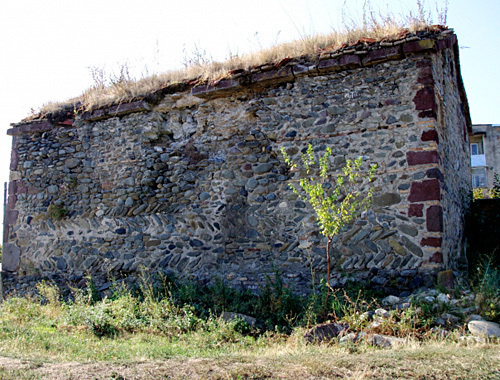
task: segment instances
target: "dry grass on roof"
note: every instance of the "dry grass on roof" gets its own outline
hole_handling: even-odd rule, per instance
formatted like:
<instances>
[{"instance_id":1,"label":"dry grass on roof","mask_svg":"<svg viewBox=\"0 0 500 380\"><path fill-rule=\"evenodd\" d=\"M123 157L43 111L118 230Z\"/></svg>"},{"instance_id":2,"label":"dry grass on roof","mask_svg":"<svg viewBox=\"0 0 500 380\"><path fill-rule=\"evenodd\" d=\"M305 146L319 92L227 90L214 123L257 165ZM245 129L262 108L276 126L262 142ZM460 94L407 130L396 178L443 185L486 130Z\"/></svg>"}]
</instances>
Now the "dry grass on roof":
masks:
<instances>
[{"instance_id":1,"label":"dry grass on roof","mask_svg":"<svg viewBox=\"0 0 500 380\"><path fill-rule=\"evenodd\" d=\"M46 104L40 109L41 115L55 112L64 108L73 108L83 110L93 109L142 97L177 82L204 83L222 79L231 76L231 71L239 69L247 70L261 65L276 63L286 58L307 56L316 57L323 49L336 50L343 46L353 44L363 38L371 38L378 41L398 39L407 32L414 32L426 29L431 24L418 18L410 16L403 22L399 22L393 18L387 16L378 22L374 17L369 24L362 27L354 27L342 32L334 31L328 34L321 34L306 36L297 40L276 45L259 51L232 57L223 62L217 62L202 56L189 61L190 65L181 70L171 71L137 79L130 78L127 67L121 69L126 71L116 78L111 78L106 85L102 80L87 90L79 97L63 102Z\"/></svg>"}]
</instances>

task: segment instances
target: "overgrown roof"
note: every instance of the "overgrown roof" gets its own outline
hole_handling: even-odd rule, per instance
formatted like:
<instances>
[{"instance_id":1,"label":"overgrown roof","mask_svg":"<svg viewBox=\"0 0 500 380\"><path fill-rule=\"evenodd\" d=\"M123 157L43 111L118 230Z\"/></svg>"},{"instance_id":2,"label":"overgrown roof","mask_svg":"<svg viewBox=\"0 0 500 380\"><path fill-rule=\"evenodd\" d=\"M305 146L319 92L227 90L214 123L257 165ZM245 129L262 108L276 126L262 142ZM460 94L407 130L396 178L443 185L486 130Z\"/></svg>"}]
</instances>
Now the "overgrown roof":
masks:
<instances>
[{"instance_id":1,"label":"overgrown roof","mask_svg":"<svg viewBox=\"0 0 500 380\"><path fill-rule=\"evenodd\" d=\"M280 45L241 57L233 57L224 62L199 62L179 71L173 71L136 80L123 79L114 81L110 86L96 85L87 90L79 97L60 103L51 103L42 107L39 113L34 114L23 120L23 123L45 120L61 124L60 120L69 120L73 114L86 115L88 119L96 119L112 110L119 114L118 109L140 111L134 107L126 107L125 104L156 103L167 94L191 90L194 95L203 96L214 90L222 91L238 85L255 83L263 80L291 76L312 74L323 69L337 70L369 65L389 59L399 59L406 53L406 45L417 44L417 50L436 50L436 45L422 45L421 41L442 39L454 34L453 30L440 25L430 25L423 23L416 23L405 29L394 24L368 29L358 28L345 33L332 33L328 35L316 35ZM104 107L109 110L100 112Z\"/></svg>"}]
</instances>

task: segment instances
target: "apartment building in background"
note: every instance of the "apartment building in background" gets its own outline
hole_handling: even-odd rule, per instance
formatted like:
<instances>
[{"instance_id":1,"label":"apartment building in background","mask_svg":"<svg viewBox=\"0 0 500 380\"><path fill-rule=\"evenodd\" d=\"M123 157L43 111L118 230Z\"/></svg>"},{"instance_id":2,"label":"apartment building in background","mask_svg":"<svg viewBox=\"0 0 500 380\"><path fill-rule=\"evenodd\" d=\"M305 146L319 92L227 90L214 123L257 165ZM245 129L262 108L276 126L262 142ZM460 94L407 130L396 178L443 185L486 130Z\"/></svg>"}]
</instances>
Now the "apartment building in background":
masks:
<instances>
[{"instance_id":1,"label":"apartment building in background","mask_svg":"<svg viewBox=\"0 0 500 380\"><path fill-rule=\"evenodd\" d=\"M472 133L470 137L471 167L472 173L472 186L475 188L493 188L495 172L500 175L500 124L476 124L472 126Z\"/></svg>"}]
</instances>

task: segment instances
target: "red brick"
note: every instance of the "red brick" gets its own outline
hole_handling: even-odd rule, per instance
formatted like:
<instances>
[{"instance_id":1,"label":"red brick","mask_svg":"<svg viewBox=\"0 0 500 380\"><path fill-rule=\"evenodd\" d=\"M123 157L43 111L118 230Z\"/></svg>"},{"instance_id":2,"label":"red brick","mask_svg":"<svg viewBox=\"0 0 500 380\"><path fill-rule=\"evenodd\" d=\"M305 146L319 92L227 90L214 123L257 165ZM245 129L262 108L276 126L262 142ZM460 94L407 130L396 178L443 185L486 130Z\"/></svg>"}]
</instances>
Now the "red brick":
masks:
<instances>
[{"instance_id":1,"label":"red brick","mask_svg":"<svg viewBox=\"0 0 500 380\"><path fill-rule=\"evenodd\" d=\"M9 195L13 195L17 194L17 182L19 181L10 181L8 184L8 193Z\"/></svg>"},{"instance_id":2,"label":"red brick","mask_svg":"<svg viewBox=\"0 0 500 380\"><path fill-rule=\"evenodd\" d=\"M431 59L425 58L427 59L422 59L417 62L417 67L419 68L432 67L432 63Z\"/></svg>"},{"instance_id":3,"label":"red brick","mask_svg":"<svg viewBox=\"0 0 500 380\"><path fill-rule=\"evenodd\" d=\"M440 247L441 247L442 242L442 238L434 237L425 237L427 238L422 238L420 244L421 246Z\"/></svg>"},{"instance_id":4,"label":"red brick","mask_svg":"<svg viewBox=\"0 0 500 380\"><path fill-rule=\"evenodd\" d=\"M12 225L16 223L19 213L19 211L17 210L8 210L6 211L5 220L5 224L10 225Z\"/></svg>"},{"instance_id":5,"label":"red brick","mask_svg":"<svg viewBox=\"0 0 500 380\"><path fill-rule=\"evenodd\" d=\"M374 64L380 62L386 61L386 60L400 57L402 55L401 51L400 46L392 46L394 47L385 48L369 51L362 61L364 65L369 64Z\"/></svg>"},{"instance_id":6,"label":"red brick","mask_svg":"<svg viewBox=\"0 0 500 380\"><path fill-rule=\"evenodd\" d=\"M434 90L431 86L426 86L419 90L416 94L413 100L415 104L416 110L422 111L427 110L436 110L436 103Z\"/></svg>"},{"instance_id":7,"label":"red brick","mask_svg":"<svg viewBox=\"0 0 500 380\"><path fill-rule=\"evenodd\" d=\"M338 60L336 59L328 59L324 60L321 60L318 65L318 69L340 69L340 65Z\"/></svg>"},{"instance_id":8,"label":"red brick","mask_svg":"<svg viewBox=\"0 0 500 380\"><path fill-rule=\"evenodd\" d=\"M411 151L406 154L408 165L412 166L417 165L429 164L434 163L439 163L439 155L437 151Z\"/></svg>"},{"instance_id":9,"label":"red brick","mask_svg":"<svg viewBox=\"0 0 500 380\"><path fill-rule=\"evenodd\" d=\"M12 144L11 157L10 166L10 170L15 171L19 162L19 157L18 152L16 148L13 148L16 146L15 141L16 137L15 135L13 140L14 140Z\"/></svg>"},{"instance_id":10,"label":"red brick","mask_svg":"<svg viewBox=\"0 0 500 380\"><path fill-rule=\"evenodd\" d=\"M429 206L426 211L426 224L428 232L443 232L443 215L441 206Z\"/></svg>"},{"instance_id":11,"label":"red brick","mask_svg":"<svg viewBox=\"0 0 500 380\"><path fill-rule=\"evenodd\" d=\"M7 209L14 209L17 201L17 196L13 194L12 194L8 196L7 207Z\"/></svg>"},{"instance_id":12,"label":"red brick","mask_svg":"<svg viewBox=\"0 0 500 380\"><path fill-rule=\"evenodd\" d=\"M436 130L432 129L432 130L423 131L421 136L421 140L424 141L432 141L439 142L439 138L437 133Z\"/></svg>"},{"instance_id":13,"label":"red brick","mask_svg":"<svg viewBox=\"0 0 500 380\"><path fill-rule=\"evenodd\" d=\"M341 66L348 67L355 67L360 66L360 59L358 55L345 55L341 57L339 62Z\"/></svg>"},{"instance_id":14,"label":"red brick","mask_svg":"<svg viewBox=\"0 0 500 380\"><path fill-rule=\"evenodd\" d=\"M74 119L65 119L65 120L57 122L58 125L65 126L73 126L74 122Z\"/></svg>"},{"instance_id":15,"label":"red brick","mask_svg":"<svg viewBox=\"0 0 500 380\"><path fill-rule=\"evenodd\" d=\"M436 43L436 47L438 51L441 50L445 50L443 49L448 48L448 44L447 40L438 40Z\"/></svg>"},{"instance_id":16,"label":"red brick","mask_svg":"<svg viewBox=\"0 0 500 380\"><path fill-rule=\"evenodd\" d=\"M455 44L457 41L456 35L453 35L445 39L437 41L437 50L442 50L448 48L452 48Z\"/></svg>"},{"instance_id":17,"label":"red brick","mask_svg":"<svg viewBox=\"0 0 500 380\"><path fill-rule=\"evenodd\" d=\"M391 59L399 58L403 57L401 46L392 46L394 47L389 47L385 48L385 52L387 57Z\"/></svg>"},{"instance_id":18,"label":"red brick","mask_svg":"<svg viewBox=\"0 0 500 380\"><path fill-rule=\"evenodd\" d=\"M411 184L410 193L408 200L411 202L419 202L433 200L440 200L440 192L439 181L436 179L429 180L425 180L421 182L414 182ZM429 214L429 208L426 213ZM435 207L434 205L430 207Z\"/></svg>"},{"instance_id":19,"label":"red brick","mask_svg":"<svg viewBox=\"0 0 500 380\"><path fill-rule=\"evenodd\" d=\"M133 101L135 102L123 103L119 104L108 108L107 113L108 113L114 116L119 115L124 115L129 113L145 111L147 108L144 103L143 101Z\"/></svg>"},{"instance_id":20,"label":"red brick","mask_svg":"<svg viewBox=\"0 0 500 380\"><path fill-rule=\"evenodd\" d=\"M441 252L435 252L431 257L429 260L429 262L433 263L437 263L439 264L443 262L443 258Z\"/></svg>"},{"instance_id":21,"label":"red brick","mask_svg":"<svg viewBox=\"0 0 500 380\"><path fill-rule=\"evenodd\" d=\"M8 135L18 135L22 134L40 132L44 132L49 130L53 128L51 124L47 121L43 121L39 122L35 122L28 124L19 125L15 127L8 129L7 132Z\"/></svg>"},{"instance_id":22,"label":"red brick","mask_svg":"<svg viewBox=\"0 0 500 380\"><path fill-rule=\"evenodd\" d=\"M373 50L368 52L368 54L364 57L362 61L364 65L368 64L372 64L385 61L387 58L384 49L376 49L378 50Z\"/></svg>"},{"instance_id":23,"label":"red brick","mask_svg":"<svg viewBox=\"0 0 500 380\"><path fill-rule=\"evenodd\" d=\"M264 81L282 79L284 78L293 76L292 71L290 67L286 67L276 70L272 70L260 73L252 74L252 79L251 77L252 82L260 82Z\"/></svg>"},{"instance_id":24,"label":"red brick","mask_svg":"<svg viewBox=\"0 0 500 380\"><path fill-rule=\"evenodd\" d=\"M431 118L435 119L437 118L437 114L435 110L426 110L418 113L418 117L421 118Z\"/></svg>"},{"instance_id":25,"label":"red brick","mask_svg":"<svg viewBox=\"0 0 500 380\"><path fill-rule=\"evenodd\" d=\"M405 44L403 48L405 54L408 53L414 53L421 52L429 50L435 50L435 45L434 40L430 39L424 39L426 40L422 40L410 42Z\"/></svg>"},{"instance_id":26,"label":"red brick","mask_svg":"<svg viewBox=\"0 0 500 380\"><path fill-rule=\"evenodd\" d=\"M422 217L423 215L423 204L410 204L409 208L408 209L408 216L411 217L415 216L416 217Z\"/></svg>"},{"instance_id":27,"label":"red brick","mask_svg":"<svg viewBox=\"0 0 500 380\"><path fill-rule=\"evenodd\" d=\"M434 84L434 80L432 71L432 67L424 67L419 71L419 75L417 81L418 83L428 85L432 85Z\"/></svg>"}]
</instances>

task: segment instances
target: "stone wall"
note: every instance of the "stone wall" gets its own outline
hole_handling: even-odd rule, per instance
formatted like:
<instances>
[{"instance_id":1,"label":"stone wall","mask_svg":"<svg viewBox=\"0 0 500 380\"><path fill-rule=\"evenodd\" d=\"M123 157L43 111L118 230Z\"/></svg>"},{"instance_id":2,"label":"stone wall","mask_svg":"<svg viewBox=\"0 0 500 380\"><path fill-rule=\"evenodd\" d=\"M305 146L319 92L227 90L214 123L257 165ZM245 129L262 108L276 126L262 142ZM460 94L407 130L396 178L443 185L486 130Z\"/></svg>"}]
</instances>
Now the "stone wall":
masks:
<instances>
[{"instance_id":1,"label":"stone wall","mask_svg":"<svg viewBox=\"0 0 500 380\"><path fill-rule=\"evenodd\" d=\"M470 190L467 130L470 124L465 96L460 78L456 37L448 31L423 33L392 42L363 42L339 51L325 52L314 61L303 58L236 74L232 78L207 85L175 85L146 98L78 114L63 112L40 119L14 125L8 133L14 137L4 242L4 269L24 275L43 276L54 272L76 281L86 272L125 277L143 270L168 272L208 280L217 276L236 286L256 288L279 269L286 282L303 289L309 284L312 270L319 276L326 271L325 240L319 233L310 208L287 187L298 176L289 172L279 152L282 146L296 161L309 142L320 155L328 145L332 148L332 170L339 170L348 158L363 156L366 165L378 163L372 208L336 238L333 250L334 283L343 283L348 277L361 278L382 286L394 280L401 286L416 287L422 283L423 275L444 268L456 269L461 249L465 194Z\"/></svg>"}]
</instances>

